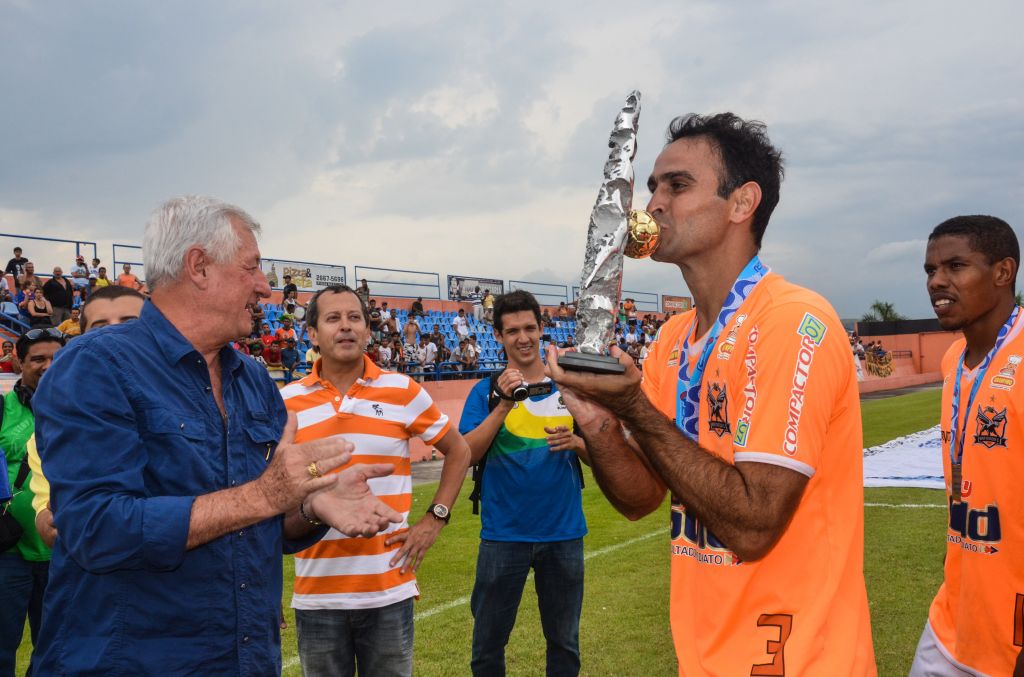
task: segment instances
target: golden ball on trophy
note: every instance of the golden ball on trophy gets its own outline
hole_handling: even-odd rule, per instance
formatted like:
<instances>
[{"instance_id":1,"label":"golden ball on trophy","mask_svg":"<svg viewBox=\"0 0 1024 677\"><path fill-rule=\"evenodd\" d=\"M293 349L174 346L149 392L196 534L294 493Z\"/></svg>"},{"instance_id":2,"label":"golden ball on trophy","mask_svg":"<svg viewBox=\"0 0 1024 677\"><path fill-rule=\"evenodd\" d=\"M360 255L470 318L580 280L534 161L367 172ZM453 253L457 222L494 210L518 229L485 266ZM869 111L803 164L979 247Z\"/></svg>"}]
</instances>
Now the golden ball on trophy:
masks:
<instances>
[{"instance_id":1,"label":"golden ball on trophy","mask_svg":"<svg viewBox=\"0 0 1024 677\"><path fill-rule=\"evenodd\" d=\"M627 241L624 253L628 257L636 259L648 258L657 248L659 243L660 229L654 218L647 212L643 210L632 210L629 215Z\"/></svg>"}]
</instances>

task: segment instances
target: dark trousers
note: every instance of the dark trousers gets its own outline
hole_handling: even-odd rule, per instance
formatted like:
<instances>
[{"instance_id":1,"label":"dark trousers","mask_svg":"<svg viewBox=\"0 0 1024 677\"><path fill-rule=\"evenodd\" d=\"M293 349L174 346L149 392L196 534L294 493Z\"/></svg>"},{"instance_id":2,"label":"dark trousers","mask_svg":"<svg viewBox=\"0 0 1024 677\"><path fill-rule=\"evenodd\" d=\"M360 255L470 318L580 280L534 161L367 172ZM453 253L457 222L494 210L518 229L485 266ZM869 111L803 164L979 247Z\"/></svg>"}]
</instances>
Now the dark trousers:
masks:
<instances>
[{"instance_id":1,"label":"dark trousers","mask_svg":"<svg viewBox=\"0 0 1024 677\"><path fill-rule=\"evenodd\" d=\"M29 623L32 642L35 647L41 621L43 596L48 580L49 562L34 562L26 560L16 552L9 551L0 555L0 677L6 677L15 673L17 651L22 638L26 615ZM32 675L33 667L31 662L26 675Z\"/></svg>"}]
</instances>

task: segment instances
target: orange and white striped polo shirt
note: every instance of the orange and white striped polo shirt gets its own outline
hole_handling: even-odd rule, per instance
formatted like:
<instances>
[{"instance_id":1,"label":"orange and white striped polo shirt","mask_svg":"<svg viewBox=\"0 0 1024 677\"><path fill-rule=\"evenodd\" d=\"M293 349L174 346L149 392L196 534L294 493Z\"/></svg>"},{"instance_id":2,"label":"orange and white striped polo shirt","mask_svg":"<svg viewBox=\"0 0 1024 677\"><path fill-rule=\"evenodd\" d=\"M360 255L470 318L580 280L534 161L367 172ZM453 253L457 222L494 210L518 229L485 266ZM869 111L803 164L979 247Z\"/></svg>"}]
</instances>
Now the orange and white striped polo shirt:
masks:
<instances>
[{"instance_id":1,"label":"orange and white striped polo shirt","mask_svg":"<svg viewBox=\"0 0 1024 677\"><path fill-rule=\"evenodd\" d=\"M296 413L298 426L296 441L301 442L339 435L355 445L349 465L360 463L394 463L396 470L391 476L369 479L370 488L382 501L403 514L404 520L372 538L347 537L332 528L318 543L296 554L295 564L296 574L292 607L298 609L362 609L386 606L420 594L412 570L403 573L388 564L400 544L385 547L384 542L390 534L408 529L408 515L413 500L408 439L415 436L432 445L446 434L450 427L448 417L439 410L425 390L406 375L383 371L364 355L364 373L344 395L321 377L321 359L315 363L312 373L282 389L281 394L289 411Z\"/></svg>"}]
</instances>

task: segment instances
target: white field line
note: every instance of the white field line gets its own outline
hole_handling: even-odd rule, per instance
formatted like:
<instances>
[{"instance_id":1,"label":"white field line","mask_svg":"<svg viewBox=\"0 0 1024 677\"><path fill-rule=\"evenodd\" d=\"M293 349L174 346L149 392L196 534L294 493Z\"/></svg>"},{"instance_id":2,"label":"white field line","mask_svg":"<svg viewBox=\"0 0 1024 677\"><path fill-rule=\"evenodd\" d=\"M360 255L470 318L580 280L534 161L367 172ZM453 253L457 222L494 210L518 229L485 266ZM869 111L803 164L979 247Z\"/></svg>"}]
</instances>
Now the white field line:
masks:
<instances>
[{"instance_id":1,"label":"white field line","mask_svg":"<svg viewBox=\"0 0 1024 677\"><path fill-rule=\"evenodd\" d=\"M909 508L913 509L928 508L938 508L945 509L949 506L945 504L902 504L880 503L864 503L865 507L896 508Z\"/></svg>"},{"instance_id":2,"label":"white field line","mask_svg":"<svg viewBox=\"0 0 1024 677\"><path fill-rule=\"evenodd\" d=\"M659 529L643 535L584 553L584 561L604 555L666 533L666 529ZM470 600L470 596L463 596L423 611L414 615L414 621L421 621L432 616L468 603ZM299 665L299 659L297 655L283 662L282 669L283 673ZM528 581L534 577L532 571L528 576Z\"/></svg>"}]
</instances>

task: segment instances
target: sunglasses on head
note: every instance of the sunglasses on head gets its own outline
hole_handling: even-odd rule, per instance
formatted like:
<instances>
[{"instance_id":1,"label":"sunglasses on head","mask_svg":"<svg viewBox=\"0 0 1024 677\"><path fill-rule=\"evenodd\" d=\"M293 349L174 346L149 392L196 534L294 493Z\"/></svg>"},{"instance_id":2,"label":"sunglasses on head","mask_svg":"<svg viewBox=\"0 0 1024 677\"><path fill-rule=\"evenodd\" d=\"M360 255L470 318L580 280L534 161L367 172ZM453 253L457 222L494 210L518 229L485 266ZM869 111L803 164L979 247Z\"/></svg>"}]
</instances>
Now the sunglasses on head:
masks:
<instances>
[{"instance_id":1,"label":"sunglasses on head","mask_svg":"<svg viewBox=\"0 0 1024 677\"><path fill-rule=\"evenodd\" d=\"M22 338L28 341L35 341L45 336L51 338L62 341L66 340L66 335L56 328L39 328L31 330L22 335Z\"/></svg>"}]
</instances>

